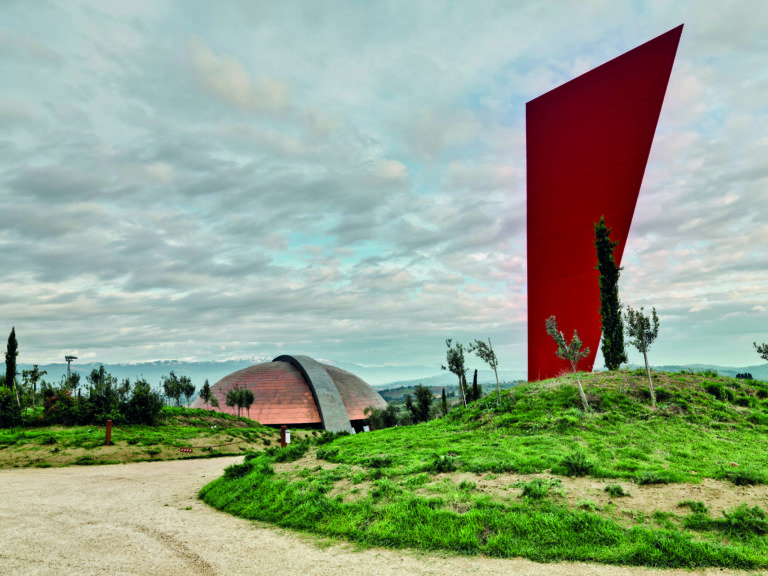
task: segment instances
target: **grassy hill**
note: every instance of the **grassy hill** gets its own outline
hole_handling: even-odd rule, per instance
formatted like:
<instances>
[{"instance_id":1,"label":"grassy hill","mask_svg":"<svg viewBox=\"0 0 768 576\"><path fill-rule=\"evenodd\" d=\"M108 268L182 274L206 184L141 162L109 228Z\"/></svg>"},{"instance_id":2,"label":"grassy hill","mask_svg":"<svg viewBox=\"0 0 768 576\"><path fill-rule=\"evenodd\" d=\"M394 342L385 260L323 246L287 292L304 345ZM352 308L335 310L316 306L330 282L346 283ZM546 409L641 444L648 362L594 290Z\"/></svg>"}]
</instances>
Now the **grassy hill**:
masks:
<instances>
[{"instance_id":1,"label":"grassy hill","mask_svg":"<svg viewBox=\"0 0 768 576\"><path fill-rule=\"evenodd\" d=\"M417 426L388 429L359 435L297 443L286 449L251 454L201 491L200 497L213 506L236 515L368 544L438 550L506 557L522 556L539 561L577 560L619 564L674 567L718 566L732 568L768 568L768 516L763 509L768 495L766 436L768 429L768 384L708 374L654 373L658 408L651 409L644 370L582 375L592 411L584 414L572 376L521 386L505 392L499 404L493 394L467 408L454 409L447 417Z\"/></svg>"}]
</instances>

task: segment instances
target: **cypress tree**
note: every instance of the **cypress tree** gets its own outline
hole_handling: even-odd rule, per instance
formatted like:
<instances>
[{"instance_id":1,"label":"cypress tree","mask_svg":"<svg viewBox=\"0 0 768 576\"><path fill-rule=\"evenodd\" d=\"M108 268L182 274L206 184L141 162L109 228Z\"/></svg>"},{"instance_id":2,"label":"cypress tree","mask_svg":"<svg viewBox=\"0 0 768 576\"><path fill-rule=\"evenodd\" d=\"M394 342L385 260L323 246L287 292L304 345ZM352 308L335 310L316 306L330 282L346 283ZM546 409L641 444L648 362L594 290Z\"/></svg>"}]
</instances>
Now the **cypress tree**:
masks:
<instances>
[{"instance_id":1,"label":"cypress tree","mask_svg":"<svg viewBox=\"0 0 768 576\"><path fill-rule=\"evenodd\" d=\"M16 374L16 358L18 355L18 345L15 334L15 327L13 327L8 338L7 346L7 350L5 354L5 362L6 368L5 381L7 388L13 388Z\"/></svg>"},{"instance_id":2,"label":"cypress tree","mask_svg":"<svg viewBox=\"0 0 768 576\"><path fill-rule=\"evenodd\" d=\"M613 252L618 243L610 240L610 230L606 224L603 216L600 221L594 225L595 241L598 263L596 268L599 272L600 304L600 313L602 321L602 344L601 348L606 366L611 371L617 370L621 364L628 362L624 342L624 331L619 300L618 285L621 268L615 264Z\"/></svg>"},{"instance_id":3,"label":"cypress tree","mask_svg":"<svg viewBox=\"0 0 768 576\"><path fill-rule=\"evenodd\" d=\"M445 389L443 386L442 391L442 397L441 402L443 415L446 415L448 412L447 396L446 395Z\"/></svg>"}]
</instances>

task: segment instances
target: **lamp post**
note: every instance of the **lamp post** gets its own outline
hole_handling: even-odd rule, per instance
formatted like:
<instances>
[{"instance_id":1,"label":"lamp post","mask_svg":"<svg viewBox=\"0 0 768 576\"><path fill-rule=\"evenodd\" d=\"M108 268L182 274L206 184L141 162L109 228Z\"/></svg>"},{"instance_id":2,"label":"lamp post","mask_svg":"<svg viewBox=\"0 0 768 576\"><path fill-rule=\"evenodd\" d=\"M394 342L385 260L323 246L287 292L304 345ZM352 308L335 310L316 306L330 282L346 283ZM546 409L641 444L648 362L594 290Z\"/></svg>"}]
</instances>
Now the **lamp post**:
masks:
<instances>
[{"instance_id":1,"label":"lamp post","mask_svg":"<svg viewBox=\"0 0 768 576\"><path fill-rule=\"evenodd\" d=\"M65 359L67 363L67 379L69 383L70 377L70 365L72 361L77 359L77 357L72 355L67 355L66 354Z\"/></svg>"}]
</instances>

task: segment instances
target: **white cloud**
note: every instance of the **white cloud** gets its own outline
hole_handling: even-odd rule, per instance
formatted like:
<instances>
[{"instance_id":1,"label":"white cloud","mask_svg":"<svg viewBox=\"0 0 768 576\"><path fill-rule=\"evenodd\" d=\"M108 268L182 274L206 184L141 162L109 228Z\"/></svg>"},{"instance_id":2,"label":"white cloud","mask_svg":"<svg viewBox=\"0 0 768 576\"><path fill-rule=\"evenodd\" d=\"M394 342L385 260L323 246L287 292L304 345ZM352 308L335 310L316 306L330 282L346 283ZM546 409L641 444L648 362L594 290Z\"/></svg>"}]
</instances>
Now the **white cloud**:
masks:
<instances>
[{"instance_id":1,"label":"white cloud","mask_svg":"<svg viewBox=\"0 0 768 576\"><path fill-rule=\"evenodd\" d=\"M254 82L245 66L234 57L226 54L218 56L199 38L192 38L189 42L189 56L193 71L199 83L214 95L245 110L256 112L283 111L289 104L289 89L284 83L274 78L260 77Z\"/></svg>"},{"instance_id":2,"label":"white cloud","mask_svg":"<svg viewBox=\"0 0 768 576\"><path fill-rule=\"evenodd\" d=\"M722 363L754 363L751 339L764 339L768 195L765 39L761 2L727 6L710 2L650 5L608 2L479 3L418 2L401 11L396 4L342 2L321 9L311 3L227 3L216 5L169 1L143 4L88 2L83 9L69 3L34 11L25 3L0 5L0 19L15 24L0 31L0 76L8 88L0 101L0 289L0 316L23 333L24 354L59 355L64 343L103 360L254 355L296 351L343 361L440 365L446 338L492 337L501 358L522 370L525 359L525 102L579 73L686 21L624 262L622 297L627 304L657 306L663 323L653 362L722 358Z\"/></svg>"}]
</instances>

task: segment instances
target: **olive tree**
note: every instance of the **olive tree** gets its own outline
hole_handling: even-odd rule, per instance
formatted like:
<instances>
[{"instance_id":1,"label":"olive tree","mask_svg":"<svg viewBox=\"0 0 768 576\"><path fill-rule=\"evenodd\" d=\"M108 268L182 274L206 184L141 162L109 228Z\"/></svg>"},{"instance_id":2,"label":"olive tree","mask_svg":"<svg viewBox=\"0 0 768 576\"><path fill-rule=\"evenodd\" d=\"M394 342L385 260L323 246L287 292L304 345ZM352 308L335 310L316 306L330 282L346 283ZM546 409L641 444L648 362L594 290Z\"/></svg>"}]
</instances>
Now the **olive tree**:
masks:
<instances>
[{"instance_id":1,"label":"olive tree","mask_svg":"<svg viewBox=\"0 0 768 576\"><path fill-rule=\"evenodd\" d=\"M558 347L556 353L558 357L568 360L571 365L576 378L580 395L585 412L589 411L589 405L578 375L577 366L579 360L589 355L590 351L589 347L582 350L582 343L575 329L570 343L568 343L563 334L558 329L555 316L550 316L546 321L546 331L553 339Z\"/></svg>"},{"instance_id":2,"label":"olive tree","mask_svg":"<svg viewBox=\"0 0 768 576\"><path fill-rule=\"evenodd\" d=\"M652 310L652 314L648 315L644 314L642 306L639 310L635 310L628 306L626 310L626 327L630 342L637 350L643 354L649 383L649 387L652 403L652 408L656 406L655 392L653 386L647 355L647 351L658 336L659 326L659 322L655 307Z\"/></svg>"},{"instance_id":3,"label":"olive tree","mask_svg":"<svg viewBox=\"0 0 768 576\"><path fill-rule=\"evenodd\" d=\"M466 394L466 373L467 369L465 365L464 348L462 344L457 342L454 346L451 339L446 339L447 352L446 352L447 366L442 364L441 369L449 371L457 376L463 404L466 408L467 403Z\"/></svg>"},{"instance_id":4,"label":"olive tree","mask_svg":"<svg viewBox=\"0 0 768 576\"><path fill-rule=\"evenodd\" d=\"M474 340L469 346L469 352L474 354L493 369L496 380L498 400L500 403L500 385L497 370L498 364L498 360L492 347L490 338L489 336L487 345L484 341L478 339Z\"/></svg>"},{"instance_id":5,"label":"olive tree","mask_svg":"<svg viewBox=\"0 0 768 576\"><path fill-rule=\"evenodd\" d=\"M763 360L768 361L768 343L762 343L758 345L756 342L753 342L753 345L759 355Z\"/></svg>"}]
</instances>

